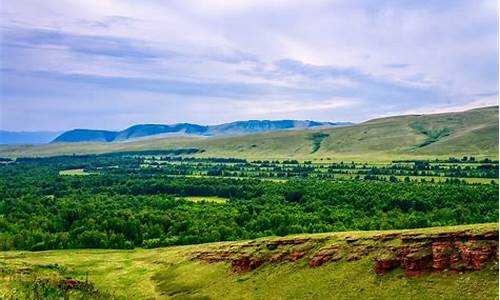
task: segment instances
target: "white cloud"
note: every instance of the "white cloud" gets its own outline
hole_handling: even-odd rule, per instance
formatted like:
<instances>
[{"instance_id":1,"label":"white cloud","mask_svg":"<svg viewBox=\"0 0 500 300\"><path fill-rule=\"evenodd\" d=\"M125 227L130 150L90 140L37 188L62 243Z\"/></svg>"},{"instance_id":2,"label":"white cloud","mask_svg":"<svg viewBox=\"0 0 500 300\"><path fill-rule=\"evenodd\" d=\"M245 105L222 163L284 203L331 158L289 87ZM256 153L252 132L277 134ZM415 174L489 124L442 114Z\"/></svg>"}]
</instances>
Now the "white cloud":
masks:
<instances>
[{"instance_id":1,"label":"white cloud","mask_svg":"<svg viewBox=\"0 0 500 300\"><path fill-rule=\"evenodd\" d=\"M284 115L284 114L301 112L303 114L304 112L319 111L341 108L347 108L355 106L359 104L359 100L347 99L329 99L327 100L306 101L288 100L248 101L243 101L235 102L235 111L244 111L249 116L258 116L263 115L267 116L272 115Z\"/></svg>"},{"instance_id":2,"label":"white cloud","mask_svg":"<svg viewBox=\"0 0 500 300\"><path fill-rule=\"evenodd\" d=\"M467 102L459 104L440 104L420 107L406 110L397 111L389 111L385 113L381 114L371 115L371 118L387 117L391 116L402 115L427 114L434 114L450 112L461 112L473 109L478 108L489 106L498 106L499 102L498 94L492 95L475 97L471 100Z\"/></svg>"},{"instance_id":3,"label":"white cloud","mask_svg":"<svg viewBox=\"0 0 500 300\"><path fill-rule=\"evenodd\" d=\"M111 103L116 107L123 105L112 93L129 92L131 81L155 81L155 85L166 84L164 89L130 92L136 97L151 97L160 104L162 98L178 97L195 108L168 107L170 100L150 111L152 116L178 108L177 118L189 119L197 106L213 113L202 120L225 120L229 114L235 118L261 115L276 117L298 116L302 118L327 117L358 121L389 112L454 109L492 103L496 101L475 98L469 95L498 92L498 36L497 3L491 0L407 1L366 0L354 1L326 0L311 1L287 0L234 0L229 1L177 0L170 1L108 0L41 1L17 0L3 3L1 31L34 32L23 37L25 44L13 46L10 35L2 40L2 67L9 72L54 74L63 81L75 75L108 79L110 84L89 85L88 80L82 87L93 91L95 97ZM35 83L33 88L6 90L2 101L14 101L18 98L29 99L34 102L41 100ZM297 60L304 69L287 70L283 75L276 63L282 60ZM43 100L78 97L77 90L55 90ZM187 85L192 95L176 94L171 82ZM348 70L342 76L322 70ZM119 86L112 78L125 79L126 86ZM337 109L343 114L321 114L321 110L331 112ZM13 81L20 76L7 74L3 77ZM56 125L64 127L73 121L69 119ZM8 82L7 87L20 86L20 82ZM36 31L46 32L46 37L37 36ZM367 104L354 107L353 100ZM53 119L68 118L63 115L53 115ZM149 84L137 84L138 88L147 88ZM94 121L106 126L106 119ZM388 65L405 65L405 67L388 67ZM101 104L87 100L98 108ZM119 124L116 117L109 122Z\"/></svg>"}]
</instances>

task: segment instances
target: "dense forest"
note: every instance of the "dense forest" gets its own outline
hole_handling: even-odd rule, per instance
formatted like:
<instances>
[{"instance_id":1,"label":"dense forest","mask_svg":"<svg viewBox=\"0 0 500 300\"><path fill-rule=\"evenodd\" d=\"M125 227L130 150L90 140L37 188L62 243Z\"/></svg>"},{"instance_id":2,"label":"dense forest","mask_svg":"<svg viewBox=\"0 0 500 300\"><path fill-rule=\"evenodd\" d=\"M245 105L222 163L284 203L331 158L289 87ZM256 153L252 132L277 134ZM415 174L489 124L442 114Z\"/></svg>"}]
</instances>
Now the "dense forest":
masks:
<instances>
[{"instance_id":1,"label":"dense forest","mask_svg":"<svg viewBox=\"0 0 500 300\"><path fill-rule=\"evenodd\" d=\"M193 150L165 153L121 153L109 155L69 156L46 158L24 158L13 161L5 159L0 165L0 249L38 250L76 248L118 248L151 247L253 238L272 235L284 235L293 233L408 228L490 222L498 221L498 183L466 184L461 180L441 182L397 179L394 175L432 174L451 177L458 174L498 179L498 162L487 161L475 162L461 160L453 166L448 162L394 162L384 168L358 163L317 163L292 161L276 162L259 161L253 162L236 159L216 159L184 158L177 156ZM223 203L195 202L189 199L194 196L220 197L228 200ZM348 180L336 179L338 173L356 169L356 177ZM64 176L64 170L82 170L79 176ZM370 176L381 174L394 176L375 181ZM287 180L267 180L274 177Z\"/></svg>"}]
</instances>

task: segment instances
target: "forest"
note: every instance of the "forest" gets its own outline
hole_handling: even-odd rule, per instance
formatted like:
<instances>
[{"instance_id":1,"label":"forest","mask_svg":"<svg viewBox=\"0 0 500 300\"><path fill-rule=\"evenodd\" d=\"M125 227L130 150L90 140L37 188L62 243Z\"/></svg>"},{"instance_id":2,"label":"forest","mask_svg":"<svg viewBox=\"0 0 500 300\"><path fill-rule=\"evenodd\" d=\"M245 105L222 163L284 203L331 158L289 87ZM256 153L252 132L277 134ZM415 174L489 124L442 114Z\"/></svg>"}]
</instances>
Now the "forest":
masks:
<instances>
[{"instance_id":1,"label":"forest","mask_svg":"<svg viewBox=\"0 0 500 300\"><path fill-rule=\"evenodd\" d=\"M348 162L250 161L228 158L196 158L184 155L196 153L195 149L179 149L178 151L132 152L98 155L3 159L0 164L0 250L35 250L85 248L108 248L131 249L137 247L151 248L164 246L246 239L275 235L353 230L400 229L491 222L496 222L498 215L498 161L476 161L468 158L428 161L402 161L376 165L365 162ZM466 182L472 178L487 179L480 182ZM224 200L218 203L210 201L211 197Z\"/></svg>"}]
</instances>

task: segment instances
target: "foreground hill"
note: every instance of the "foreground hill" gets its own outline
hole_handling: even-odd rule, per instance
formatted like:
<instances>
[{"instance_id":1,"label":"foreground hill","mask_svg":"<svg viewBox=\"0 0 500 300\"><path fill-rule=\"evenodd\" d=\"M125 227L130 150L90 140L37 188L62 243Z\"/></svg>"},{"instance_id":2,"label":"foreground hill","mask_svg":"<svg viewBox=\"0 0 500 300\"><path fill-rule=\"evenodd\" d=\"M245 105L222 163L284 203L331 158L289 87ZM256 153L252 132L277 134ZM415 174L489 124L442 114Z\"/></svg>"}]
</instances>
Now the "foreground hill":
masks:
<instances>
[{"instance_id":1,"label":"foreground hill","mask_svg":"<svg viewBox=\"0 0 500 300\"><path fill-rule=\"evenodd\" d=\"M228 135L235 135L265 132L287 129L299 129L326 126L335 126L350 125L350 123L342 122L335 123L329 122L304 121L292 120L278 120L274 121L266 120L250 120L248 121L242 121L210 126L206 126L186 123L182 123L170 125L154 124L145 124L135 125L121 131L109 131L101 130L79 129L71 130L63 133L52 141L53 143L84 142L114 142L147 137L155 137L159 135L172 134L198 135L205 136Z\"/></svg>"},{"instance_id":2,"label":"foreground hill","mask_svg":"<svg viewBox=\"0 0 500 300\"><path fill-rule=\"evenodd\" d=\"M144 250L67 250L36 252L0 252L0 299L60 299L66 296L85 299L498 299L498 223L394 231L329 233L301 235L236 242L225 242Z\"/></svg>"},{"instance_id":3,"label":"foreground hill","mask_svg":"<svg viewBox=\"0 0 500 300\"><path fill-rule=\"evenodd\" d=\"M498 158L498 106L475 109L463 112L423 115L411 115L382 118L351 126L284 131L225 137L172 137L121 143L71 143L31 146L0 147L0 156L14 157L19 156L42 156L82 153L100 153L120 151L192 148L204 150L199 156L247 158L256 159L333 159L388 160L410 158L428 158L456 156L468 156Z\"/></svg>"}]
</instances>

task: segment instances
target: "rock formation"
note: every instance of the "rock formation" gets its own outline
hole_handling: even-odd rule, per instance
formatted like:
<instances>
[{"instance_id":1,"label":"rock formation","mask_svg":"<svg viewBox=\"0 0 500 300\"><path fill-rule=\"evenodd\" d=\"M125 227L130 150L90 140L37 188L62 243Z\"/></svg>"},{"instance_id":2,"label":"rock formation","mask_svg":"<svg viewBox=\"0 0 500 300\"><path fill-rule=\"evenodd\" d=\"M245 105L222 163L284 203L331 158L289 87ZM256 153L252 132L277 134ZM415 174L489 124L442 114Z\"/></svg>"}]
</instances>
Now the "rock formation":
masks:
<instances>
[{"instance_id":1,"label":"rock formation","mask_svg":"<svg viewBox=\"0 0 500 300\"><path fill-rule=\"evenodd\" d=\"M498 231L493 231L482 233L474 233L467 231L458 232L444 232L433 234L402 234L396 233L375 235L371 237L361 238L348 236L339 241L332 238L299 238L262 241L256 240L230 246L224 249L217 249L213 251L195 253L193 259L203 260L209 263L224 262L230 262L232 271L240 273L252 271L266 263L275 264L289 262L294 262L305 259L310 268L314 268L343 259L348 262L356 261L368 257L373 257L375 274L383 275L396 268L401 267L409 277L421 275L427 272L481 270L489 264L498 262Z\"/></svg>"},{"instance_id":2,"label":"rock formation","mask_svg":"<svg viewBox=\"0 0 500 300\"><path fill-rule=\"evenodd\" d=\"M380 257L375 259L374 267L377 274L383 275L392 269L400 266L404 268L407 276L417 276L430 271L438 271L449 270L453 271L476 270L480 270L484 268L488 262L498 262L498 231L496 232L488 232L484 234L471 234L464 232L442 233L428 236L412 235L401 236L402 245L399 247L388 247L384 250L387 252L385 257ZM389 255L393 255L391 259L386 258Z\"/></svg>"}]
</instances>

